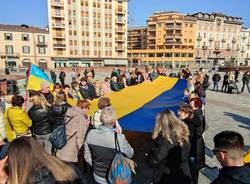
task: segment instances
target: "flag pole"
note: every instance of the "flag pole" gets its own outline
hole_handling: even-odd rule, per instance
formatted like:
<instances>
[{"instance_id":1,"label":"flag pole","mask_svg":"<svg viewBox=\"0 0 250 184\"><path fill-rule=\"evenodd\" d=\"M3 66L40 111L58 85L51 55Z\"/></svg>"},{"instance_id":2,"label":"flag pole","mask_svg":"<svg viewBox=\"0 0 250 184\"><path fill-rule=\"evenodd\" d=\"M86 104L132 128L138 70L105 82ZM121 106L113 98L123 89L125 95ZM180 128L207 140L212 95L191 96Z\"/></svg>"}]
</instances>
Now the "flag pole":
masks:
<instances>
[{"instance_id":1,"label":"flag pole","mask_svg":"<svg viewBox=\"0 0 250 184\"><path fill-rule=\"evenodd\" d=\"M26 92L24 106L24 110L26 111L28 103L27 104L28 100L28 88L27 90L29 80L30 72L30 71L32 64L31 64L28 69L26 73L27 77L26 84Z\"/></svg>"}]
</instances>

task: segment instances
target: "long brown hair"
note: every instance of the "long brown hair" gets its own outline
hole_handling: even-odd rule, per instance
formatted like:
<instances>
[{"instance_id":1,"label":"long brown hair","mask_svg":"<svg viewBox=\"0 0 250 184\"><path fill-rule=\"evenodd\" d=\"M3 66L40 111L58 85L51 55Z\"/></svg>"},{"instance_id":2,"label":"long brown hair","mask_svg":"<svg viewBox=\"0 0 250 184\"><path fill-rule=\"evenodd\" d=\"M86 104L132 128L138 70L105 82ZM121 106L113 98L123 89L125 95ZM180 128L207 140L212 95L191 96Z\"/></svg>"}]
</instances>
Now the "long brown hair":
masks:
<instances>
[{"instance_id":1,"label":"long brown hair","mask_svg":"<svg viewBox=\"0 0 250 184\"><path fill-rule=\"evenodd\" d=\"M187 125L179 119L178 119L174 113L174 112L168 110L164 110L157 116L156 120L156 124L154 129L152 138L155 139L160 135L172 144L178 143L177 144L183 145L184 143L189 141L189 131Z\"/></svg>"},{"instance_id":2,"label":"long brown hair","mask_svg":"<svg viewBox=\"0 0 250 184\"><path fill-rule=\"evenodd\" d=\"M76 173L73 168L54 157L50 155L43 149L42 145L37 142L34 138L30 137L21 137L16 139L11 143L8 152L9 181L8 184L23 184L30 183L34 176L34 171L44 167L50 171L56 181L64 181L73 182L77 177Z\"/></svg>"}]
</instances>

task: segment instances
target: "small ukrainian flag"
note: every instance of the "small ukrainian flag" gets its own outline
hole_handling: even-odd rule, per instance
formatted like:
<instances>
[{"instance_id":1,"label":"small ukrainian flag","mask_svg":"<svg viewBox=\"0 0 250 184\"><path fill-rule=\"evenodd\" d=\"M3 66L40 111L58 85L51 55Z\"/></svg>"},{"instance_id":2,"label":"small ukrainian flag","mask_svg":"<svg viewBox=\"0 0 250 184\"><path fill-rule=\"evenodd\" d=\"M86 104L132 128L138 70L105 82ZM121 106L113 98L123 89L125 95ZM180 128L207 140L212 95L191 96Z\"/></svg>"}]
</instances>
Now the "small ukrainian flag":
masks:
<instances>
[{"instance_id":1,"label":"small ukrainian flag","mask_svg":"<svg viewBox=\"0 0 250 184\"><path fill-rule=\"evenodd\" d=\"M47 74L46 74L40 69L36 66L32 64L30 68L30 69L27 85L27 90L32 90L37 91L41 90L41 84L45 82L46 82L50 85L50 89L53 90L53 83L51 79L49 78Z\"/></svg>"}]
</instances>

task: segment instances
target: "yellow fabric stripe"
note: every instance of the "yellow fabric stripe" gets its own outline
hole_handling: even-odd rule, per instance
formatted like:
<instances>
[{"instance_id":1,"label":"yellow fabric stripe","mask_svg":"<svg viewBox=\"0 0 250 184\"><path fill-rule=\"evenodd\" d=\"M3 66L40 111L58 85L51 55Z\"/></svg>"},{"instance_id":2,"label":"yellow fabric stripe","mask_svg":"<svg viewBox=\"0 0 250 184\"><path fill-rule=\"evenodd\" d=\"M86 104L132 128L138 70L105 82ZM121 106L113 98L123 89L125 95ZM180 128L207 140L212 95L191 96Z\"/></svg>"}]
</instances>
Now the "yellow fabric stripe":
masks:
<instances>
[{"instance_id":1,"label":"yellow fabric stripe","mask_svg":"<svg viewBox=\"0 0 250 184\"><path fill-rule=\"evenodd\" d=\"M50 89L52 92L53 88L53 84L52 84L48 81L31 75L32 76L29 76L27 87L27 90L33 90L37 91L41 90L41 84L44 82L46 82L50 84Z\"/></svg>"},{"instance_id":2,"label":"yellow fabric stripe","mask_svg":"<svg viewBox=\"0 0 250 184\"><path fill-rule=\"evenodd\" d=\"M128 87L118 92L114 92L106 96L111 99L112 108L113 106L116 111L117 115L117 119L118 119L138 109L158 96L164 92L171 89L176 83L179 80L176 78L171 78L160 76L155 81L151 82L147 82L137 85ZM90 115L94 115L92 114L98 109L97 105L98 99L91 101L91 108L89 112Z\"/></svg>"}]
</instances>

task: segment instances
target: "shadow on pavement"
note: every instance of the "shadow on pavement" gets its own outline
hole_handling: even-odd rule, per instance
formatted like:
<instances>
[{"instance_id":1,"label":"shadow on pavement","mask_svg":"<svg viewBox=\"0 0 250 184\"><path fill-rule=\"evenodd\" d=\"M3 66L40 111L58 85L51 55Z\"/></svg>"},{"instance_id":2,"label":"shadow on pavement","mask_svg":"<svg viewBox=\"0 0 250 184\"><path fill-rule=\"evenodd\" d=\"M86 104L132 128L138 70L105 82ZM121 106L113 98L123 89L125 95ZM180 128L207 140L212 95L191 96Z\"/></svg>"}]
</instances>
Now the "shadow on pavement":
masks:
<instances>
[{"instance_id":1,"label":"shadow on pavement","mask_svg":"<svg viewBox=\"0 0 250 184\"><path fill-rule=\"evenodd\" d=\"M250 128L250 118L246 117L236 114L228 112L224 112L224 115L227 116L232 117L234 120L246 125Z\"/></svg>"}]
</instances>

